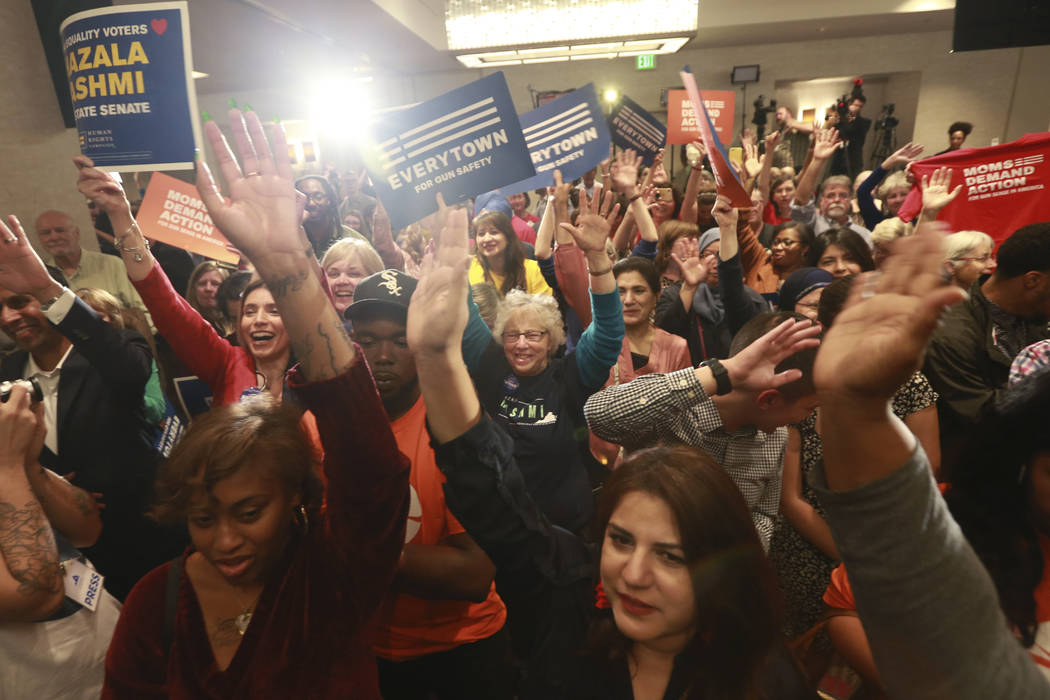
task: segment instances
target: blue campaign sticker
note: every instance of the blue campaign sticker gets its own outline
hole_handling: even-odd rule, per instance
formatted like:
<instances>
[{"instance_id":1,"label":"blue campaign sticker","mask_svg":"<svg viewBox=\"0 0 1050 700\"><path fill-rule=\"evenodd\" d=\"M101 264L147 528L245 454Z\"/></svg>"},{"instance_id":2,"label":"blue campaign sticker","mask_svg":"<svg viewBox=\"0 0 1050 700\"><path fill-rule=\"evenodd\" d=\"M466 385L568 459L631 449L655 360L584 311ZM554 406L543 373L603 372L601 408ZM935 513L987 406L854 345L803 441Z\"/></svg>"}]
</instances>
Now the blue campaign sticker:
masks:
<instances>
[{"instance_id":1,"label":"blue campaign sticker","mask_svg":"<svg viewBox=\"0 0 1050 700\"><path fill-rule=\"evenodd\" d=\"M60 27L64 59L81 151L103 169L130 171L193 169L194 153L200 142L195 92L193 87L188 14L185 2L161 2L148 4L107 7L73 14Z\"/></svg>"},{"instance_id":2,"label":"blue campaign sticker","mask_svg":"<svg viewBox=\"0 0 1050 700\"><path fill-rule=\"evenodd\" d=\"M533 177L501 188L506 193L526 192L554 184L553 171L559 169L565 182L579 178L609 156L610 134L595 87L592 83L585 86L519 117L531 158L537 174Z\"/></svg>"},{"instance_id":3,"label":"blue campaign sticker","mask_svg":"<svg viewBox=\"0 0 1050 700\"><path fill-rule=\"evenodd\" d=\"M436 195L439 191L449 204L466 200L470 197L530 177L535 173L503 73L498 72L413 107L385 115L371 130L374 141L368 161L368 170L377 193L389 215L394 229L404 228L437 210Z\"/></svg>"},{"instance_id":4,"label":"blue campaign sticker","mask_svg":"<svg viewBox=\"0 0 1050 700\"><path fill-rule=\"evenodd\" d=\"M520 387L520 380L513 374L509 374L505 377L504 384L504 389L507 394L515 394Z\"/></svg>"},{"instance_id":5,"label":"blue campaign sticker","mask_svg":"<svg viewBox=\"0 0 1050 700\"><path fill-rule=\"evenodd\" d=\"M613 143L620 147L634 149L641 155L646 165L651 165L657 153L664 145L666 138L666 127L659 120L624 94L612 110L609 119Z\"/></svg>"}]
</instances>

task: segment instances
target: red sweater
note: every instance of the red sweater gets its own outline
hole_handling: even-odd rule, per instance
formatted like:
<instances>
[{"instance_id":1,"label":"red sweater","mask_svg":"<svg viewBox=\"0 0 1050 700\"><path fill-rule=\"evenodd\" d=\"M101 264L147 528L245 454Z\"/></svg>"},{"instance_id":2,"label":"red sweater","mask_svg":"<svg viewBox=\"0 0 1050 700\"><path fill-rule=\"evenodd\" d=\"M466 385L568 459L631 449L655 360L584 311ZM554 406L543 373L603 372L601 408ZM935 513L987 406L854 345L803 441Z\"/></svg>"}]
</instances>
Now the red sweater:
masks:
<instances>
[{"instance_id":1,"label":"red sweater","mask_svg":"<svg viewBox=\"0 0 1050 700\"><path fill-rule=\"evenodd\" d=\"M159 264L155 264L148 276L142 280L132 282L153 318L156 329L171 346L180 360L211 388L216 406L238 402L246 389L256 386L255 361L244 348L234 346L218 335L212 326L175 291Z\"/></svg>"},{"instance_id":2,"label":"red sweater","mask_svg":"<svg viewBox=\"0 0 1050 700\"><path fill-rule=\"evenodd\" d=\"M164 609L169 563L157 568L136 584L125 603L107 655L103 698L155 699L362 698L380 698L372 648L373 616L393 580L402 544L409 505L409 462L400 454L366 364L359 360L345 376L305 385L295 369L289 377L300 398L316 417L325 451L324 471L327 477L326 508L319 522L311 522L308 535L295 537L266 584L245 635L228 669L218 671L193 586L184 573L179 590L173 642L170 650L162 648Z\"/></svg>"}]
</instances>

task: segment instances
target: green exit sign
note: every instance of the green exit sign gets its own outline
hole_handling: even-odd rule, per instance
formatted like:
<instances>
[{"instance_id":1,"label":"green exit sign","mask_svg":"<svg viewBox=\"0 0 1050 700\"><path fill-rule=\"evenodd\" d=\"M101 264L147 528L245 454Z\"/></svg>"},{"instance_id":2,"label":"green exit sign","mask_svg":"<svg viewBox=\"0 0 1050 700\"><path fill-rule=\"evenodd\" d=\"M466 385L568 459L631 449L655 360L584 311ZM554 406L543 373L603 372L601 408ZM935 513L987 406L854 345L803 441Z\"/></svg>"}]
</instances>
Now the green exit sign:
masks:
<instances>
[{"instance_id":1,"label":"green exit sign","mask_svg":"<svg viewBox=\"0 0 1050 700\"><path fill-rule=\"evenodd\" d=\"M655 69L656 65L656 54L645 54L636 56L636 70L648 70Z\"/></svg>"}]
</instances>

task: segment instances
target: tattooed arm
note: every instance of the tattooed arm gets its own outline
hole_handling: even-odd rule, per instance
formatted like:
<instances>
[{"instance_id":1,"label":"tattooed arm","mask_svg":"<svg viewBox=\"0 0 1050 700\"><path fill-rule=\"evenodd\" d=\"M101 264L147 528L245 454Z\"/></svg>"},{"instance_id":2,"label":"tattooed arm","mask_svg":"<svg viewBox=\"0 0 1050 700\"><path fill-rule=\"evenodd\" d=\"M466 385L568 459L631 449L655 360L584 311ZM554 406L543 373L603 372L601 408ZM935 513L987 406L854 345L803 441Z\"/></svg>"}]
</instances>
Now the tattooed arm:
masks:
<instances>
[{"instance_id":1,"label":"tattooed arm","mask_svg":"<svg viewBox=\"0 0 1050 700\"><path fill-rule=\"evenodd\" d=\"M310 381L329 379L346 373L355 360L354 349L336 312L322 286L316 259L300 225L301 211L297 197L283 129L278 125L271 127L268 137L257 115L250 110L246 115L237 110L230 110L231 130L240 155L239 164L217 125L210 121L205 124L206 133L227 184L230 202L224 201L204 160L198 160L198 189L212 219L231 242L249 258L272 293L305 378Z\"/></svg>"},{"instance_id":2,"label":"tattooed arm","mask_svg":"<svg viewBox=\"0 0 1050 700\"><path fill-rule=\"evenodd\" d=\"M94 545L102 531L100 511L94 498L84 490L75 486L66 479L34 462L26 465L25 472L29 483L51 525L76 547L88 547Z\"/></svg>"},{"instance_id":3,"label":"tattooed arm","mask_svg":"<svg viewBox=\"0 0 1050 700\"><path fill-rule=\"evenodd\" d=\"M0 405L0 621L32 621L48 616L60 605L64 594L56 544L47 518L29 483L24 466L26 453L38 429L37 417L30 407L29 396L23 387L15 386L8 401Z\"/></svg>"}]
</instances>

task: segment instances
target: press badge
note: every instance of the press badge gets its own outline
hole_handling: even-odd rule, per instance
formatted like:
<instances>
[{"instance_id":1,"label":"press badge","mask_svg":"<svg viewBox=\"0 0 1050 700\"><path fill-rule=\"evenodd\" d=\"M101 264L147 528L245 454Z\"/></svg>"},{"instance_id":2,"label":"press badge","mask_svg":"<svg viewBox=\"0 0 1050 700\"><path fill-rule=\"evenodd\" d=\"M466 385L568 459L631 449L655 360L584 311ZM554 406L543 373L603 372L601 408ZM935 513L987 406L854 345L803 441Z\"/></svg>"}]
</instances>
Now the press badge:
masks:
<instances>
[{"instance_id":1,"label":"press badge","mask_svg":"<svg viewBox=\"0 0 1050 700\"><path fill-rule=\"evenodd\" d=\"M64 584L66 596L93 612L96 610L100 598L102 594L104 577L93 569L83 559L70 559L61 563L64 573Z\"/></svg>"}]
</instances>

